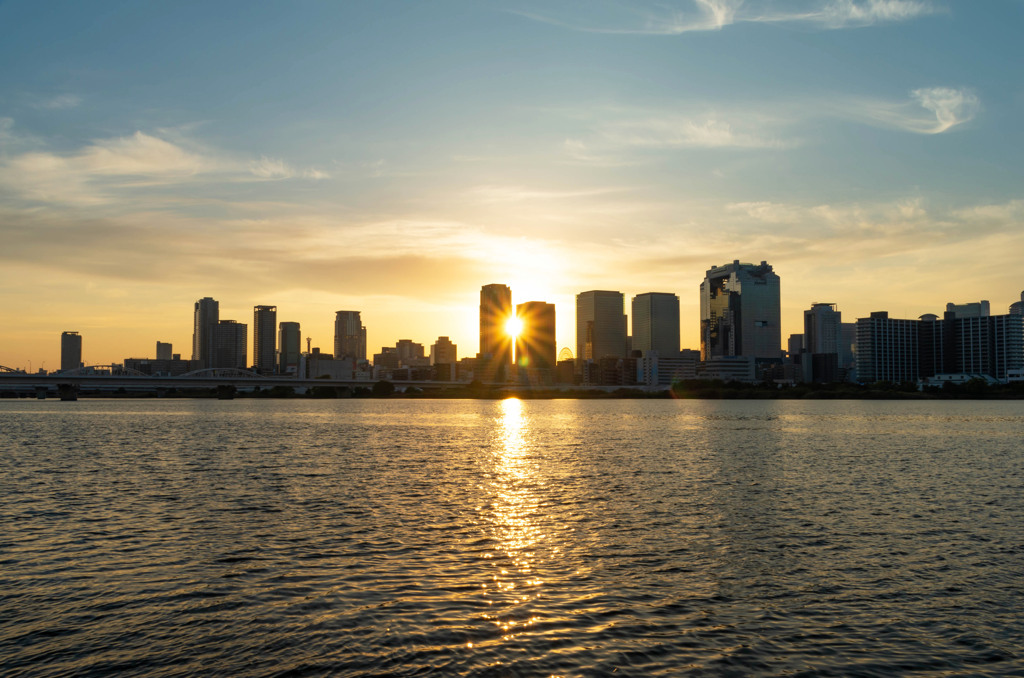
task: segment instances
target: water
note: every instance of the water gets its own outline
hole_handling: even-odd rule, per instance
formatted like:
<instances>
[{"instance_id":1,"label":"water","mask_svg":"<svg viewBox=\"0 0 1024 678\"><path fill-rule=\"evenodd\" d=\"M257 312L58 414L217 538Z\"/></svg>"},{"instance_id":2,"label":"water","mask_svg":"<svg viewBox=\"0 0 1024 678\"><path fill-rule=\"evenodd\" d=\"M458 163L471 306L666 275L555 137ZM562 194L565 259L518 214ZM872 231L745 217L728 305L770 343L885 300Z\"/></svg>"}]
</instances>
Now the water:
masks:
<instances>
[{"instance_id":1,"label":"water","mask_svg":"<svg viewBox=\"0 0 1024 678\"><path fill-rule=\"evenodd\" d=\"M1024 406L1017 402L657 401L85 400L77 402L0 401L0 663L4 676L185 675L301 676L308 675L568 676L769 675L1024 675Z\"/></svg>"}]
</instances>

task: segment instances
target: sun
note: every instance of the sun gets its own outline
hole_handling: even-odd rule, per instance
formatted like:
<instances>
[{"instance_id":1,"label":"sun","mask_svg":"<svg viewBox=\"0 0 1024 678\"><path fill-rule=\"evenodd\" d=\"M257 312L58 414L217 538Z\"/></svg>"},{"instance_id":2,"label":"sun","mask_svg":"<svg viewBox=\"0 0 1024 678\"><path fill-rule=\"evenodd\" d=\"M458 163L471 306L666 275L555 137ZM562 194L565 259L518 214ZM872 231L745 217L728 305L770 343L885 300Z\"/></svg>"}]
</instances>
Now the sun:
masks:
<instances>
[{"instance_id":1,"label":"sun","mask_svg":"<svg viewBox=\"0 0 1024 678\"><path fill-rule=\"evenodd\" d=\"M518 336L522 330L523 323L522 323L521 319L516 316L512 316L505 322L505 331L508 336L514 338Z\"/></svg>"}]
</instances>

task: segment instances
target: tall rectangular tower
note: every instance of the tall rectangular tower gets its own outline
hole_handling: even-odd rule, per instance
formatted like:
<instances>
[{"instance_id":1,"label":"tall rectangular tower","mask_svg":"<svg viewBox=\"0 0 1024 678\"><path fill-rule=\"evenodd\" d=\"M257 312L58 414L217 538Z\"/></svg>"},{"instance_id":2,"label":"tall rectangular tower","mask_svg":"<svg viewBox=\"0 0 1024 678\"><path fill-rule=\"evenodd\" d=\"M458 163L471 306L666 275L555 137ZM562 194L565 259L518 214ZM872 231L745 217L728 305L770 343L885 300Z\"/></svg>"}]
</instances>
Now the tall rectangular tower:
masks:
<instances>
[{"instance_id":1,"label":"tall rectangular tower","mask_svg":"<svg viewBox=\"0 0 1024 678\"><path fill-rule=\"evenodd\" d=\"M201 368L213 367L214 333L219 321L219 302L209 297L205 297L194 303L194 326L192 360L198 361Z\"/></svg>"},{"instance_id":2,"label":"tall rectangular tower","mask_svg":"<svg viewBox=\"0 0 1024 678\"><path fill-rule=\"evenodd\" d=\"M520 369L554 370L556 365L556 317L554 304L538 301L531 301L517 305L516 314L521 323L521 329L515 341L515 360Z\"/></svg>"},{"instance_id":3,"label":"tall rectangular tower","mask_svg":"<svg viewBox=\"0 0 1024 678\"><path fill-rule=\"evenodd\" d=\"M617 291L594 290L580 293L576 297L576 372L581 372L586 361L597 361L605 357L626 357L627 349L627 320L624 310L624 294Z\"/></svg>"},{"instance_id":4,"label":"tall rectangular tower","mask_svg":"<svg viewBox=\"0 0 1024 678\"><path fill-rule=\"evenodd\" d=\"M484 371L495 374L495 378L503 379L506 370L513 362L513 347L512 340L507 331L506 324L513 316L510 287L502 284L490 284L482 287L480 293L479 320L479 352L483 358L489 358L490 370Z\"/></svg>"},{"instance_id":5,"label":"tall rectangular tower","mask_svg":"<svg viewBox=\"0 0 1024 678\"><path fill-rule=\"evenodd\" d=\"M279 327L278 354L278 374L297 374L301 351L301 331L299 322L280 322Z\"/></svg>"},{"instance_id":6,"label":"tall rectangular tower","mask_svg":"<svg viewBox=\"0 0 1024 678\"><path fill-rule=\"evenodd\" d=\"M276 306L258 305L254 307L254 365L258 373L265 374L274 374L276 363L276 337L277 331Z\"/></svg>"},{"instance_id":7,"label":"tall rectangular tower","mask_svg":"<svg viewBox=\"0 0 1024 678\"><path fill-rule=\"evenodd\" d=\"M61 337L61 372L77 369L82 366L82 336L76 331L63 331Z\"/></svg>"},{"instance_id":8,"label":"tall rectangular tower","mask_svg":"<svg viewBox=\"0 0 1024 678\"><path fill-rule=\"evenodd\" d=\"M804 311L804 323L803 346L804 351L811 354L840 354L842 345L842 327L841 312L837 310L836 304L828 303L814 302L810 309Z\"/></svg>"},{"instance_id":9,"label":"tall rectangular tower","mask_svg":"<svg viewBox=\"0 0 1024 678\"><path fill-rule=\"evenodd\" d=\"M336 360L346 359L365 360L367 355L366 346L366 327L361 323L360 311L337 311L335 321L334 354Z\"/></svg>"},{"instance_id":10,"label":"tall rectangular tower","mask_svg":"<svg viewBox=\"0 0 1024 678\"><path fill-rule=\"evenodd\" d=\"M674 358L680 353L680 330L679 299L677 295L670 293L651 293L639 294L632 299L632 349L642 351L646 354L655 350L660 358Z\"/></svg>"},{"instance_id":11,"label":"tall rectangular tower","mask_svg":"<svg viewBox=\"0 0 1024 678\"><path fill-rule=\"evenodd\" d=\"M700 286L701 300L701 359L706 360L717 357L742 356L769 359L781 358L780 278L764 260L758 265L735 262L710 269Z\"/></svg>"}]
</instances>

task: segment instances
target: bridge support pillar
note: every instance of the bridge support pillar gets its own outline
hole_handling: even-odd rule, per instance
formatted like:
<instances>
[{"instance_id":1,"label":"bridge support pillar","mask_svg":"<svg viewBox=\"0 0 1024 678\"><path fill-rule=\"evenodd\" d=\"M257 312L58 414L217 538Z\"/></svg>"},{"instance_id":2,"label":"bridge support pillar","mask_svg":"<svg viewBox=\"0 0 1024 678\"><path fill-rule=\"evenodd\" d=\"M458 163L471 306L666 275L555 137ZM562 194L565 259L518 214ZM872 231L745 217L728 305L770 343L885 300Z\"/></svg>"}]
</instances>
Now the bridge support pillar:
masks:
<instances>
[{"instance_id":1,"label":"bridge support pillar","mask_svg":"<svg viewBox=\"0 0 1024 678\"><path fill-rule=\"evenodd\" d=\"M61 401L77 401L78 389L77 385L71 384L58 384L58 391Z\"/></svg>"},{"instance_id":2,"label":"bridge support pillar","mask_svg":"<svg viewBox=\"0 0 1024 678\"><path fill-rule=\"evenodd\" d=\"M36 398L40 400L45 400L47 396L47 392L48 390L46 386L36 386L35 388Z\"/></svg>"}]
</instances>

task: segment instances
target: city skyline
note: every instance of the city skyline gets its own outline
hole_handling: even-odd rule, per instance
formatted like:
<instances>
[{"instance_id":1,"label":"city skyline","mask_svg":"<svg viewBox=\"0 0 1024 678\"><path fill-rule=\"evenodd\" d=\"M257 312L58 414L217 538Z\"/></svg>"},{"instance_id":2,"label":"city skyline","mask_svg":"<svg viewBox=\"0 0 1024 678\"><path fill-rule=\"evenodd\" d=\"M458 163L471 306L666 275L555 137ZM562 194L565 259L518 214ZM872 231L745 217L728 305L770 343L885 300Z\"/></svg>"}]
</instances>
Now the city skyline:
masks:
<instances>
[{"instance_id":1,"label":"city skyline","mask_svg":"<svg viewBox=\"0 0 1024 678\"><path fill-rule=\"evenodd\" d=\"M626 325L626 337L632 345L634 339L633 330L634 314L629 308L636 309L636 301L652 296L671 297L673 293L657 292L645 292L634 295L625 294L615 291L604 291L599 290L579 293L574 298L571 313L562 312L556 329L555 340L556 352L566 348L572 351L573 357L577 357L579 348L578 332L580 325L580 295L602 294L607 296L622 295ZM1024 304L1024 290L1005 303L1000 300L983 299L973 300L959 299L955 301L947 301L913 315L905 315L892 310L893 305L886 305L860 315L847 314L851 323L881 311L887 313L896 319L915 321L924 315L941 314L942 310L957 307L974 307L983 308L995 315L1010 313L1020 313L1016 310ZM192 359L199 359L195 349L197 345L201 316L208 321L209 317L206 307L213 308L214 317L213 324L217 324L216 315L220 300L208 296L193 302L194 328L187 341L178 342L165 342L159 338L155 339L159 350L162 345L170 355L169 345L173 347L173 351L187 358L188 353L179 348L183 345L193 347ZM94 365L100 366L120 364L127 358L149 358L160 357L151 347L136 354L124 354L114 357L108 361L89 361L88 356L88 337L83 338L80 330L63 330L55 341L56 365L60 365L63 348L63 335L71 334L76 335L80 359L85 366ZM782 323L783 330L779 342L779 351L787 351L787 339L796 336L804 336L807 328L807 313L824 306L834 308L839 305L839 313L843 312L843 303L814 301L809 303L807 308L800 311L799 325L792 325L793 332L787 331L791 324ZM246 329L245 334L246 355L250 357L245 368L256 367L254 330L246 324L238 324ZM434 338L417 340L399 339L397 335L389 340L385 339L380 345L384 347L394 346L396 341L414 341L428 347L438 339L449 340L450 335L438 335ZM292 327L292 332L297 332L302 323L283 321L274 326L275 348L281 350L281 332L284 325ZM338 316L351 314L357 320L362 311L335 311L335 320L330 323L330 327L337 328ZM312 341L311 347L320 349L327 353L331 353L330 347L336 344L334 338L328 345ZM681 349L700 350L699 331L694 345L680 345ZM480 336L478 331L463 345L470 346L477 346ZM571 338L563 336L559 327L568 323L572 331ZM760 265L746 262L742 264L754 268L766 266L770 272L772 266L763 260ZM708 272L725 270L732 267L735 263L730 263L720 266L713 266ZM536 302L512 302L509 317L514 316L516 307L523 304ZM40 369L55 370L40 363L33 363L33 371ZM699 314L693 316L692 324L699 329L701 322ZM478 351L468 350L459 354L465 357L473 356ZM22 369L27 366L0 363L9 368ZM481 288L508 287L500 284L486 284ZM303 353L307 350L304 337L298 350ZM680 317L680 326L685 329L687 323L685 317ZM276 308L275 306L255 305L254 310L265 308ZM367 327L363 326L359 328L364 336L369 333ZM515 338L507 338L510 347L514 346ZM479 322L479 304L474 310L477 314L476 321ZM274 356L274 366L278 365L279 356ZM513 290L509 290L514 301L517 297ZM375 349L368 351L366 357L371 357ZM505 329L503 325L498 331L504 335ZM221 320L220 323L237 323L230 320L226 321ZM403 334L409 336L409 332L399 331L399 335ZM558 306L549 302L543 302L547 305ZM696 296L701 294L698 288Z\"/></svg>"},{"instance_id":2,"label":"city skyline","mask_svg":"<svg viewBox=\"0 0 1024 678\"><path fill-rule=\"evenodd\" d=\"M799 333L812 302L833 301L850 320L884 309L903 319L940 311L944 305L988 299L1000 309L1019 298L1024 235L1022 88L1015 64L1024 60L1015 29L1024 22L1024 5L1008 0L979 5L961 0L796 0L787 3L702 0L661 3L513 2L498 8L462 2L252 8L238 4L94 8L70 2L55 9L15 0L0 9L0 290L0 365L55 369L61 331L80 332L85 363L106 364L152 353L155 340L189 356L192 303L207 296L221 301L220 317L247 321L256 304L274 304L324 351L331 351L335 311L360 308L370 351L408 336L427 346L446 335L465 352L477 343L479 286L499 280L513 289L513 304L540 299L557 306L557 345L574 347L574 298L581 290L618 289L627 298L654 290L679 296L682 348L699 347L697 286L707 268L733 260L770 262L783 279L781 335Z\"/></svg>"}]
</instances>

